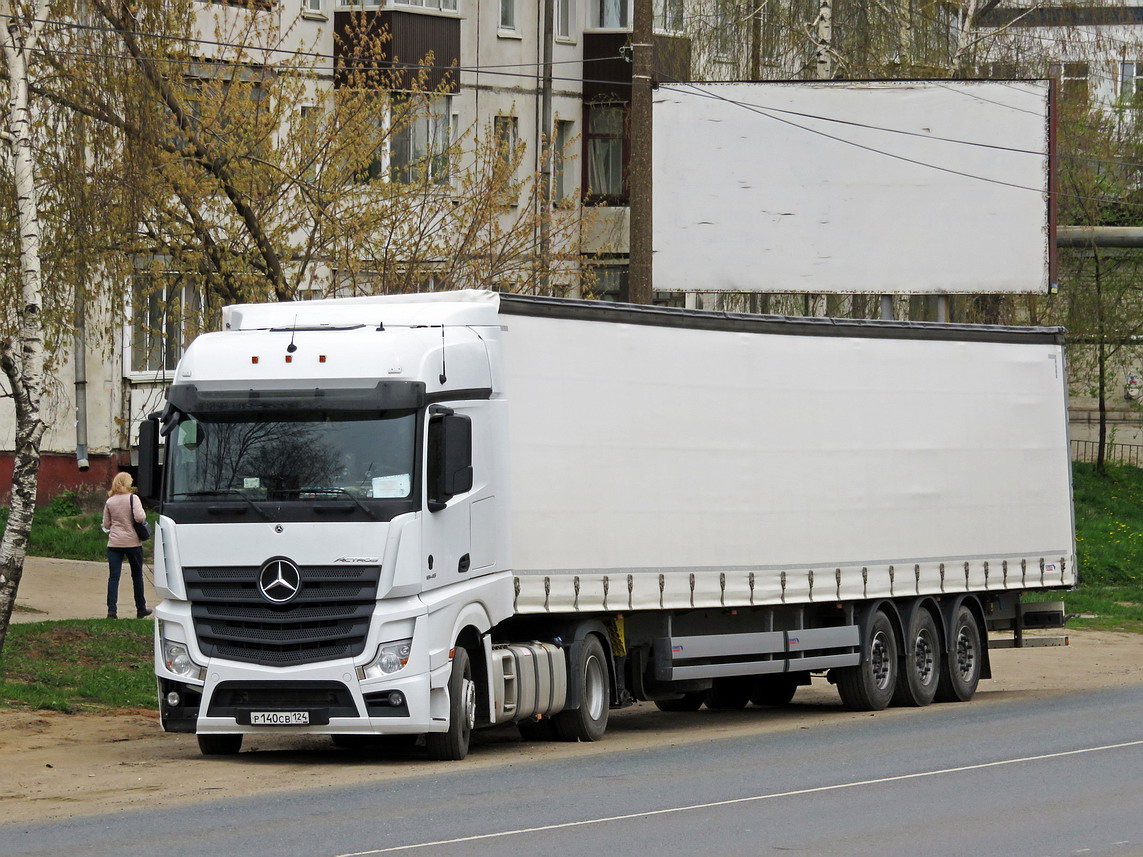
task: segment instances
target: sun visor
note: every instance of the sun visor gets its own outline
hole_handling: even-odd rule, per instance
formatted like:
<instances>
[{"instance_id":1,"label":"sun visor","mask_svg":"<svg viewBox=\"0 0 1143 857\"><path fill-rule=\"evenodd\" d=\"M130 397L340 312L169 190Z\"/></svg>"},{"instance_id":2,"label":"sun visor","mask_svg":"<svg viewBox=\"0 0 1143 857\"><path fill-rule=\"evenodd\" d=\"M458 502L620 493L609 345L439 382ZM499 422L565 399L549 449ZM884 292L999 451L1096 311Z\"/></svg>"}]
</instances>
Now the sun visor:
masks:
<instances>
[{"instance_id":1,"label":"sun visor","mask_svg":"<svg viewBox=\"0 0 1143 857\"><path fill-rule=\"evenodd\" d=\"M200 414L227 414L249 412L373 411L410 410L423 407L426 400L426 387L423 382L403 380L382 380L372 387L343 388L261 389L203 389L193 384L178 384L169 388L168 399L170 406L183 413Z\"/></svg>"}]
</instances>

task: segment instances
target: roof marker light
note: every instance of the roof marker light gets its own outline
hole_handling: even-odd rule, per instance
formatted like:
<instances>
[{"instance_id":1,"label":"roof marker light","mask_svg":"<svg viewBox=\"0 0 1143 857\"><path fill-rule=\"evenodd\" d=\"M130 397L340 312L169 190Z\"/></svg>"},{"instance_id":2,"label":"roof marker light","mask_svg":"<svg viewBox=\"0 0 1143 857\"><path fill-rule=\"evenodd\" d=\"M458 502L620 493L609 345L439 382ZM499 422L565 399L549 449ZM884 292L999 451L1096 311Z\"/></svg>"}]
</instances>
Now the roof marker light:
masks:
<instances>
[{"instance_id":1,"label":"roof marker light","mask_svg":"<svg viewBox=\"0 0 1143 857\"><path fill-rule=\"evenodd\" d=\"M258 364L259 362L259 357L255 355L251 356L251 360L252 364Z\"/></svg>"},{"instance_id":2,"label":"roof marker light","mask_svg":"<svg viewBox=\"0 0 1143 857\"><path fill-rule=\"evenodd\" d=\"M290 353L285 356L285 362L287 363L291 363L293 359L293 357Z\"/></svg>"},{"instance_id":3,"label":"roof marker light","mask_svg":"<svg viewBox=\"0 0 1143 857\"><path fill-rule=\"evenodd\" d=\"M328 360L327 359L326 355L322 354L324 355L319 355L319 363L324 363Z\"/></svg>"}]
</instances>

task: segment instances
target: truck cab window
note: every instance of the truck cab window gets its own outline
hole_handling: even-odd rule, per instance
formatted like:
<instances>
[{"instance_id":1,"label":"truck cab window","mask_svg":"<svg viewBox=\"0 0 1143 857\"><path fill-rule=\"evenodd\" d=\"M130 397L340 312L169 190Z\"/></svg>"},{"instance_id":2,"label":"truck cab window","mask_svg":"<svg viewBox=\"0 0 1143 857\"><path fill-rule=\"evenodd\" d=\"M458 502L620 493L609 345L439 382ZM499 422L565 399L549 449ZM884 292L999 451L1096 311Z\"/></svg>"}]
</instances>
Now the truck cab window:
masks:
<instances>
[{"instance_id":1,"label":"truck cab window","mask_svg":"<svg viewBox=\"0 0 1143 857\"><path fill-rule=\"evenodd\" d=\"M240 418L216 416L185 416L177 426L170 452L169 498L176 501L221 494L241 493L250 499L334 499L347 494L357 499L404 499L412 496L416 417L411 411L394 415L323 413L288 416L244 415Z\"/></svg>"}]
</instances>

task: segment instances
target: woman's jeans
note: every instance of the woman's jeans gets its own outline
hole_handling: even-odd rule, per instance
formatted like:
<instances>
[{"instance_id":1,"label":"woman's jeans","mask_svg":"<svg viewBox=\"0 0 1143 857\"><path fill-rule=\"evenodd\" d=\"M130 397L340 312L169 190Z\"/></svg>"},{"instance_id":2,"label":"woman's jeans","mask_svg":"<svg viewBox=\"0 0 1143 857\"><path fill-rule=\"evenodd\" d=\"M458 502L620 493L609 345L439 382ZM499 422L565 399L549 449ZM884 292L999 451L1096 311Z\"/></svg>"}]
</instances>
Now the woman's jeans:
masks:
<instances>
[{"instance_id":1,"label":"woman's jeans","mask_svg":"<svg viewBox=\"0 0 1143 857\"><path fill-rule=\"evenodd\" d=\"M123 559L126 558L130 566L136 610L139 614L147 609L144 590L142 546L121 548L108 546L107 550L109 573L107 596L107 608L109 616L117 614L117 606L119 583Z\"/></svg>"}]
</instances>

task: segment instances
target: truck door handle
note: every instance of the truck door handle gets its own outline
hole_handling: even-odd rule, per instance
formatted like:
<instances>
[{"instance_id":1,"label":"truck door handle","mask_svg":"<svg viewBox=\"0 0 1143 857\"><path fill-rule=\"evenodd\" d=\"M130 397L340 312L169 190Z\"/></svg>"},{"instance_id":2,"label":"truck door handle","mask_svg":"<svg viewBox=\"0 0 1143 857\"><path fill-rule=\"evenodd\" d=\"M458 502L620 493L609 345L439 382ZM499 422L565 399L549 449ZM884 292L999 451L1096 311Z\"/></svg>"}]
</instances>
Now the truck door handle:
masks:
<instances>
[{"instance_id":1,"label":"truck door handle","mask_svg":"<svg viewBox=\"0 0 1143 857\"><path fill-rule=\"evenodd\" d=\"M458 565L458 573L462 574L468 572L470 568L470 554L465 554L460 559Z\"/></svg>"}]
</instances>

